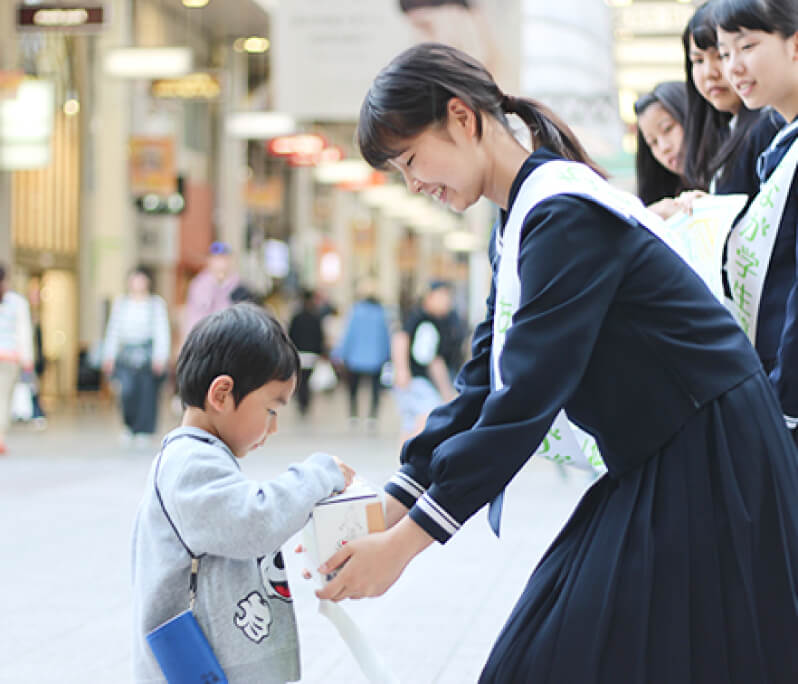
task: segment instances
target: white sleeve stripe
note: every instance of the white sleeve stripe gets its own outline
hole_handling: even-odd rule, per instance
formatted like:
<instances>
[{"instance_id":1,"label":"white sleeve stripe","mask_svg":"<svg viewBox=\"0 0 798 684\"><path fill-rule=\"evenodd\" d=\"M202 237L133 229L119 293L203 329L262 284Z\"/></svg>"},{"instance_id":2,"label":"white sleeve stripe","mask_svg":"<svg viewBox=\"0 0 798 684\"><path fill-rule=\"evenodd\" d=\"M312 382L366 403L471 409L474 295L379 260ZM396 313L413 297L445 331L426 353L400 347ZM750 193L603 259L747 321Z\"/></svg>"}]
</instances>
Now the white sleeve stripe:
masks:
<instances>
[{"instance_id":1,"label":"white sleeve stripe","mask_svg":"<svg viewBox=\"0 0 798 684\"><path fill-rule=\"evenodd\" d=\"M789 429L795 429L798 425L798 418L786 415L783 416L786 424Z\"/></svg>"},{"instance_id":2,"label":"white sleeve stripe","mask_svg":"<svg viewBox=\"0 0 798 684\"><path fill-rule=\"evenodd\" d=\"M452 536L460 529L460 525L426 493L415 503L417 507L442 529Z\"/></svg>"},{"instance_id":3,"label":"white sleeve stripe","mask_svg":"<svg viewBox=\"0 0 798 684\"><path fill-rule=\"evenodd\" d=\"M424 493L425 489L418 483L408 476L401 472L396 472L390 479L390 481L410 494L416 499Z\"/></svg>"}]
</instances>

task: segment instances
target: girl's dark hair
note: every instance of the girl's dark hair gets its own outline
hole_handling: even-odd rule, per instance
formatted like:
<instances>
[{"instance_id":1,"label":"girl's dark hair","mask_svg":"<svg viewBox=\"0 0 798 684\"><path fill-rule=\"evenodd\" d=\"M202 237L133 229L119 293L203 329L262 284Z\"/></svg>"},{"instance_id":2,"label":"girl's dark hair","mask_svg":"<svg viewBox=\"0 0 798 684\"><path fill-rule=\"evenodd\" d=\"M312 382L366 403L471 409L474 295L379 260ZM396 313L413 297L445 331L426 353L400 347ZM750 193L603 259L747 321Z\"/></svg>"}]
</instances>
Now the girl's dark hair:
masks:
<instances>
[{"instance_id":1,"label":"girl's dark hair","mask_svg":"<svg viewBox=\"0 0 798 684\"><path fill-rule=\"evenodd\" d=\"M421 133L430 126L443 126L447 122L447 104L453 96L461 99L476 115L477 135L481 137L483 130L483 116L492 116L510 130L506 115L513 112L528 125L536 142L567 159L584 163L605 176L603 172L590 158L570 128L549 109L535 100L505 96L483 65L465 53L453 47L437 43L421 43L406 50L396 57L377 75L362 104L356 137L362 155L371 166L380 169L405 150L406 141Z\"/></svg>"},{"instance_id":2,"label":"girl's dark hair","mask_svg":"<svg viewBox=\"0 0 798 684\"><path fill-rule=\"evenodd\" d=\"M5 264L0 263L0 302L3 298L5 293L6 287L6 282L7 270Z\"/></svg>"},{"instance_id":3,"label":"girl's dark hair","mask_svg":"<svg viewBox=\"0 0 798 684\"><path fill-rule=\"evenodd\" d=\"M714 20L717 26L728 32L734 32L744 28L750 30L759 30L769 33L778 33L785 37L793 36L798 30L798 4L793 0L716 0L712 6Z\"/></svg>"},{"instance_id":4,"label":"girl's dark hair","mask_svg":"<svg viewBox=\"0 0 798 684\"><path fill-rule=\"evenodd\" d=\"M638 125L636 165L637 185L638 195L644 204L648 205L665 197L673 197L688 187L684 177L672 172L657 161L645 140ZM687 96L686 87L683 82L670 81L661 83L650 92L640 97L634 104L634 111L638 117L653 104L657 103L663 106L679 125L685 128L687 115Z\"/></svg>"},{"instance_id":5,"label":"girl's dark hair","mask_svg":"<svg viewBox=\"0 0 798 684\"><path fill-rule=\"evenodd\" d=\"M719 181L729 169L727 162L735 158L744 144L752 127L758 120L758 111L748 110L741 101L733 131L729 125L733 117L731 113L718 111L698 92L693 78L690 54L690 38L700 50L717 49L716 25L710 2L706 2L698 8L686 27L682 37L684 50L688 109L685 130L685 177L692 187L707 190L714 175L721 169Z\"/></svg>"},{"instance_id":6,"label":"girl's dark hair","mask_svg":"<svg viewBox=\"0 0 798 684\"><path fill-rule=\"evenodd\" d=\"M137 275L142 275L146 277L148 281L149 285L149 289L152 290L154 279L153 271L149 267L139 264L132 268L129 274L130 276Z\"/></svg>"},{"instance_id":7,"label":"girl's dark hair","mask_svg":"<svg viewBox=\"0 0 798 684\"><path fill-rule=\"evenodd\" d=\"M176 376L179 395L185 406L204 408L207 392L214 379L221 375L229 375L233 380L232 394L236 407L247 394L274 380L285 381L299 374L299 357L296 348L279 322L265 310L250 303L243 302L205 317L192 329L179 353L176 370Z\"/></svg>"}]
</instances>

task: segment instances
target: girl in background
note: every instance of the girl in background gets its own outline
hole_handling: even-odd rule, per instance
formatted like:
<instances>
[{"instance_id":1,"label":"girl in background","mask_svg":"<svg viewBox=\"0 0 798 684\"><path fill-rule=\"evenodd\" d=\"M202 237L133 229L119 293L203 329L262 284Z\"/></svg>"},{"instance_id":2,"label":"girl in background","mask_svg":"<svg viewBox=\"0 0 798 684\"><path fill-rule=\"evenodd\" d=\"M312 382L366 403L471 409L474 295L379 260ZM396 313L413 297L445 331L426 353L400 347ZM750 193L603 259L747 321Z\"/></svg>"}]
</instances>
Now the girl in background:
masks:
<instances>
[{"instance_id":1,"label":"girl in background","mask_svg":"<svg viewBox=\"0 0 798 684\"><path fill-rule=\"evenodd\" d=\"M798 224L798 55L798 3L781 0L718 0L711 6L717 27L718 49L724 64L724 75L750 110L772 106L787 123L759 158L758 172L763 185L747 212L732 229L727 245L725 264L728 289L732 300L731 309L755 346L781 403L786 424L795 432L798 420L798 266L796 259Z\"/></svg>"},{"instance_id":2,"label":"girl in background","mask_svg":"<svg viewBox=\"0 0 798 684\"><path fill-rule=\"evenodd\" d=\"M685 174L691 187L717 194L746 194L750 199L758 192L760 183L756 170L756 158L767 146L784 122L773 109L749 110L724 76L722 63L717 48L716 29L710 1L699 7L689 22L683 34L686 74L687 100L687 120L685 132Z\"/></svg>"},{"instance_id":3,"label":"girl in background","mask_svg":"<svg viewBox=\"0 0 798 684\"><path fill-rule=\"evenodd\" d=\"M687 95L685 83L679 82L665 82L656 86L653 91L639 98L633 106L638 120L638 140L636 160L637 184L638 195L645 205L663 218L667 218L678 210L674 198L689 187L685 174L684 139L687 116Z\"/></svg>"},{"instance_id":4,"label":"girl in background","mask_svg":"<svg viewBox=\"0 0 798 684\"><path fill-rule=\"evenodd\" d=\"M170 328L166 303L161 297L152 293L152 276L146 268L138 266L128 276L128 292L115 300L107 326L103 351L104 360L103 369L108 376L114 375L120 383L120 398L124 428L120 439L124 445L134 440L138 446L148 446L156 429L159 388L164 376L170 348Z\"/></svg>"}]
</instances>

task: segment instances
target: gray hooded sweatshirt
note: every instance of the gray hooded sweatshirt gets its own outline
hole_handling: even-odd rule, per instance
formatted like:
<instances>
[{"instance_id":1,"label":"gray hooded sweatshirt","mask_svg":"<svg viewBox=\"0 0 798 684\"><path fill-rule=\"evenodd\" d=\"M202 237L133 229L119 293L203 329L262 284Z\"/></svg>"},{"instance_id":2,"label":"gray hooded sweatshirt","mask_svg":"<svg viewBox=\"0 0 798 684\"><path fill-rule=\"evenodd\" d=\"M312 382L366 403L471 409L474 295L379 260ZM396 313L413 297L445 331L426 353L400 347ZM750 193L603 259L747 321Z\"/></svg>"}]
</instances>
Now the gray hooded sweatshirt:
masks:
<instances>
[{"instance_id":1,"label":"gray hooded sweatshirt","mask_svg":"<svg viewBox=\"0 0 798 684\"><path fill-rule=\"evenodd\" d=\"M344 487L344 478L331 456L317 452L269 482L256 482L245 478L233 453L222 441L201 429L181 427L166 435L157 481L166 510L189 549L201 556L194 614L231 684L280 683L299 679L298 641L294 613L280 547L307 522L315 503ZM133 613L133 659L134 681L140 684L162 684L165 680L146 640L146 634L188 608L191 558L176 536L158 502L154 486L155 460L149 474L145 491L137 513L132 541Z\"/></svg>"}]
</instances>

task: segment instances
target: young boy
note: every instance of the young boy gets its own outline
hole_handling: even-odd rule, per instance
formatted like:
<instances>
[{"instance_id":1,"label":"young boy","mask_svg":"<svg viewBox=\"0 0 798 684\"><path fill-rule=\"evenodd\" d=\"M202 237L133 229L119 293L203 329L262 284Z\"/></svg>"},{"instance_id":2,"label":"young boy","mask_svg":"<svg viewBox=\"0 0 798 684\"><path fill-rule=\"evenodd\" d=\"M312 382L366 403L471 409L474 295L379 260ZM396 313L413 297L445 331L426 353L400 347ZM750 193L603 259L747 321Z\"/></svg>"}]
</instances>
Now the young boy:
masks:
<instances>
[{"instance_id":1,"label":"young boy","mask_svg":"<svg viewBox=\"0 0 798 684\"><path fill-rule=\"evenodd\" d=\"M239 304L204 318L192 329L179 355L177 366L178 391L185 408L182 425L168 434L150 472L133 531L133 665L135 682L147 684L166 681L146 641L147 633L188 608L191 559L176 532L195 556L201 556L194 613L230 683L293 682L299 678L298 646L295 619L280 547L306 523L315 503L350 484L354 471L331 455L316 453L271 481L257 483L243 476L238 461L277 430L277 412L294 393L299 364L297 351L276 319L252 304ZM173 529L156 495L156 474L158 489Z\"/></svg>"}]
</instances>

